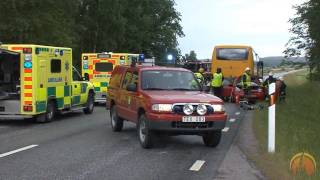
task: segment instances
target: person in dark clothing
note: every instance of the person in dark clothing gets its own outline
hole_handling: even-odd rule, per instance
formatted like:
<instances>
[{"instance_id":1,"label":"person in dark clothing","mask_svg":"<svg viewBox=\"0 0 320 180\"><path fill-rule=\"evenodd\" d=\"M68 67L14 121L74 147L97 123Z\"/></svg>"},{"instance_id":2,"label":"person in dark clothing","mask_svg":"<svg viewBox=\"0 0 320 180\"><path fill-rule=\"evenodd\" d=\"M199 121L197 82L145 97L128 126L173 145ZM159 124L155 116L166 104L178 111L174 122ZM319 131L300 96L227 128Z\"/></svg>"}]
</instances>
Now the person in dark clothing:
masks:
<instances>
[{"instance_id":1,"label":"person in dark clothing","mask_svg":"<svg viewBox=\"0 0 320 180\"><path fill-rule=\"evenodd\" d=\"M276 80L273 76L273 73L271 72L270 71L269 76L263 83L264 88L265 87L269 87L269 85L276 82Z\"/></svg>"},{"instance_id":2,"label":"person in dark clothing","mask_svg":"<svg viewBox=\"0 0 320 180\"><path fill-rule=\"evenodd\" d=\"M267 79L263 82L263 86L266 90L267 93L265 95L265 99L268 100L269 100L269 94L268 92L270 84L275 83L276 83L276 78L273 77L273 73L271 72L269 72L269 75Z\"/></svg>"},{"instance_id":3,"label":"person in dark clothing","mask_svg":"<svg viewBox=\"0 0 320 180\"><path fill-rule=\"evenodd\" d=\"M284 101L286 97L286 88L287 86L284 81L283 77L280 77L279 79L281 83L280 87L279 98L279 102Z\"/></svg>"}]
</instances>

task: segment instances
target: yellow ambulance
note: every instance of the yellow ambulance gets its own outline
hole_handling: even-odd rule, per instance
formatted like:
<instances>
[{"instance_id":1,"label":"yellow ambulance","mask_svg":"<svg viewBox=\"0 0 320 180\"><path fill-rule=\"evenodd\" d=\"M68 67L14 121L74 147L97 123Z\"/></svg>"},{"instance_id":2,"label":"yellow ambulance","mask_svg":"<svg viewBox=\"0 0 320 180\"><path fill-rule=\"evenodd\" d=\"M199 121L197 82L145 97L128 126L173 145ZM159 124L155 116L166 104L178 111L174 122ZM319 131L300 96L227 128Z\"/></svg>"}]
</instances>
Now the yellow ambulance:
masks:
<instances>
[{"instance_id":1,"label":"yellow ambulance","mask_svg":"<svg viewBox=\"0 0 320 180\"><path fill-rule=\"evenodd\" d=\"M111 74L115 66L120 65L131 65L132 61L138 62L138 60L144 58L143 54L116 53L115 53L109 52L111 53L82 53L82 75L89 78L94 85L95 90L96 94L95 102L99 102L104 103L106 102L107 94L107 90L111 76Z\"/></svg>"},{"instance_id":2,"label":"yellow ambulance","mask_svg":"<svg viewBox=\"0 0 320 180\"><path fill-rule=\"evenodd\" d=\"M57 112L61 113L76 110L82 110L87 114L92 114L94 107L94 98L95 94L93 84L87 81L86 78L81 77L80 73L72 66L72 49L70 48L23 44L10 44L0 46L0 119L13 119L34 118L39 122L49 122L53 120Z\"/></svg>"},{"instance_id":3,"label":"yellow ambulance","mask_svg":"<svg viewBox=\"0 0 320 180\"><path fill-rule=\"evenodd\" d=\"M82 56L82 75L86 77L89 77L90 82L93 83L96 95L95 102L106 102L106 94L108 85L114 66L118 65L119 61L113 58L111 54L109 53L83 53Z\"/></svg>"}]
</instances>

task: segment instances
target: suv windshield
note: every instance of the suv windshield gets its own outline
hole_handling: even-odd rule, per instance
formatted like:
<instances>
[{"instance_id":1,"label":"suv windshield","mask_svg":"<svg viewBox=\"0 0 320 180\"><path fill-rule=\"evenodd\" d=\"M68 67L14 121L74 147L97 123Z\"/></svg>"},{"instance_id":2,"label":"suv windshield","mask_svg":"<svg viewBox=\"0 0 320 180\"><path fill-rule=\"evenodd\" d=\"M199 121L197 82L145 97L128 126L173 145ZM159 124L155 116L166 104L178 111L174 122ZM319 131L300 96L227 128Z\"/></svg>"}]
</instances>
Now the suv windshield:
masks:
<instances>
[{"instance_id":1,"label":"suv windshield","mask_svg":"<svg viewBox=\"0 0 320 180\"><path fill-rule=\"evenodd\" d=\"M195 91L199 91L200 87L198 82L195 78L193 73L189 72L182 71L166 70L150 70L146 71L143 71L142 74L142 86L141 86L143 90L178 90Z\"/></svg>"}]
</instances>

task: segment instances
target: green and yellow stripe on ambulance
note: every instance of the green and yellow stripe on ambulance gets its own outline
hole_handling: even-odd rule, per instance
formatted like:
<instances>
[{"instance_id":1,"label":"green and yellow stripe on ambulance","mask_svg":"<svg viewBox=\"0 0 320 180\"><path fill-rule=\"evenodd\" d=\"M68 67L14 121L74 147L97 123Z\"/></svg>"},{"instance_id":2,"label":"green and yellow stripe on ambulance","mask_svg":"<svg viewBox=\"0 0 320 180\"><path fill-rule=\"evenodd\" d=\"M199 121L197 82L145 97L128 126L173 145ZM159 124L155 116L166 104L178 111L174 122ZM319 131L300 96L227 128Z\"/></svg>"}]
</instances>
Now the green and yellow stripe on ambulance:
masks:
<instances>
[{"instance_id":1,"label":"green and yellow stripe on ambulance","mask_svg":"<svg viewBox=\"0 0 320 180\"><path fill-rule=\"evenodd\" d=\"M82 104L86 102L88 97L87 96L88 92L86 91L87 89L87 84L85 83L80 83L80 94L75 95L71 97L71 86L69 85L63 85L48 87L45 92L40 87L37 91L39 92L40 96L48 97L50 100L50 98L55 99L57 108L58 109L70 108L72 106L76 106ZM37 113L41 113L46 111L46 106L47 102L44 97L43 99L45 100L41 101L37 101L36 104L36 111Z\"/></svg>"}]
</instances>

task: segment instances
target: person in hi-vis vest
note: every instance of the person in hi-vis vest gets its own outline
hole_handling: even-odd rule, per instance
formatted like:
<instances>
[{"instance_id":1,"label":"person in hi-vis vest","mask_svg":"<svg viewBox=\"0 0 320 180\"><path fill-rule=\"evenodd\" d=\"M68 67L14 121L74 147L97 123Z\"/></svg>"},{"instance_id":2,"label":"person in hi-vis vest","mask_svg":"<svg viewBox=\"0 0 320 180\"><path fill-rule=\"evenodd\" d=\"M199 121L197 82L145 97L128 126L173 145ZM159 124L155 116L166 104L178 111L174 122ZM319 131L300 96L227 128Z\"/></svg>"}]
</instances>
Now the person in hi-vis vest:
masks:
<instances>
[{"instance_id":1,"label":"person in hi-vis vest","mask_svg":"<svg viewBox=\"0 0 320 180\"><path fill-rule=\"evenodd\" d=\"M198 72L194 73L195 76L200 84L203 85L205 80L203 74L205 72L204 68L199 68Z\"/></svg>"},{"instance_id":2,"label":"person in hi-vis vest","mask_svg":"<svg viewBox=\"0 0 320 180\"><path fill-rule=\"evenodd\" d=\"M245 95L248 95L250 91L251 85L251 73L250 73L251 71L249 67L248 66L245 70L245 71L241 78L241 82Z\"/></svg>"},{"instance_id":3,"label":"person in hi-vis vest","mask_svg":"<svg viewBox=\"0 0 320 180\"><path fill-rule=\"evenodd\" d=\"M213 74L213 78L211 82L212 92L213 90L214 95L220 97L218 98L222 98L223 82L224 78L222 73L221 68L217 68L216 73Z\"/></svg>"}]
</instances>

